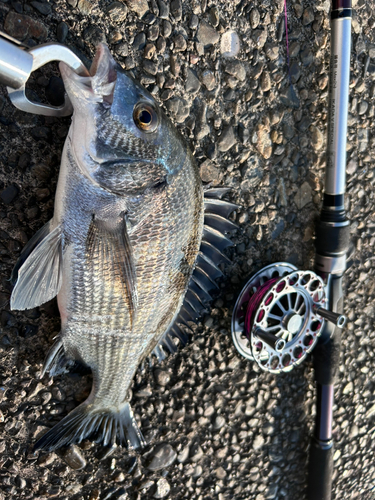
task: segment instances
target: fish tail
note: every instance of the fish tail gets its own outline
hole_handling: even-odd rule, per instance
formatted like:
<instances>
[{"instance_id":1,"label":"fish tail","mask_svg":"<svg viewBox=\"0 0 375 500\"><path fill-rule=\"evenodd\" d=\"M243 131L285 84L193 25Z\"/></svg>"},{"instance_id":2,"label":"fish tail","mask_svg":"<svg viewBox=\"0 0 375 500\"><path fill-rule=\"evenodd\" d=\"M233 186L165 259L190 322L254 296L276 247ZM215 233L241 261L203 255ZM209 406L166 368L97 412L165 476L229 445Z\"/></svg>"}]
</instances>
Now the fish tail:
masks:
<instances>
[{"instance_id":1,"label":"fish tail","mask_svg":"<svg viewBox=\"0 0 375 500\"><path fill-rule=\"evenodd\" d=\"M84 402L72 411L61 421L38 440L34 447L34 451L39 449L50 452L61 447L74 443L78 443L87 438L93 438L97 443L101 443L105 446L126 445L130 448L138 448L146 444L145 440L134 417L133 412L129 403L124 403L119 411L114 411L107 409L97 409L94 405Z\"/></svg>"}]
</instances>

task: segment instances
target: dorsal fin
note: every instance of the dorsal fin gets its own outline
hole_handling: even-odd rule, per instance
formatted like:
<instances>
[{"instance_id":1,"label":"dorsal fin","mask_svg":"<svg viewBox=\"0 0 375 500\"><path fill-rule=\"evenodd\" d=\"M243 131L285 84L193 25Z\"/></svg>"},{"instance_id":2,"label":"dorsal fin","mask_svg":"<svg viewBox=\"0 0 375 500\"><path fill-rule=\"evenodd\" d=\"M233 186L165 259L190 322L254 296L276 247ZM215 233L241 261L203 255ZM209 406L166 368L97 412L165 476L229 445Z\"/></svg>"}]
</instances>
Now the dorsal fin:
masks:
<instances>
[{"instance_id":1,"label":"dorsal fin","mask_svg":"<svg viewBox=\"0 0 375 500\"><path fill-rule=\"evenodd\" d=\"M225 234L238 228L228 217L238 206L221 199L231 188L209 188L204 191L205 219L201 245L197 257L195 269L190 280L182 307L174 321L162 338L158 346L152 351L159 361L165 358L165 348L172 353L177 349L172 339L176 338L185 346L188 337L184 330L193 322L196 322L202 313L207 312L207 305L212 299L211 292L219 287L214 281L224 275L217 265L231 262L222 252L228 247L234 245Z\"/></svg>"}]
</instances>

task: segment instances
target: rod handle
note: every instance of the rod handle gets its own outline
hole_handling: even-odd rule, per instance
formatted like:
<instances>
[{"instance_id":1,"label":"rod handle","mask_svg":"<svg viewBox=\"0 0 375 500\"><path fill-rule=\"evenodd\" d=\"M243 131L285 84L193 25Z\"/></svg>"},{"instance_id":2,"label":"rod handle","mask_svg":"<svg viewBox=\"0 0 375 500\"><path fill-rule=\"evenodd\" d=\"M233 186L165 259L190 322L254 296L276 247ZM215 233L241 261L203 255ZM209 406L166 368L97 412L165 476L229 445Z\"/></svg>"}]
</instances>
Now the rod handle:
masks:
<instances>
[{"instance_id":1,"label":"rod handle","mask_svg":"<svg viewBox=\"0 0 375 500\"><path fill-rule=\"evenodd\" d=\"M331 500L332 484L333 460L333 446L332 442L328 443L318 442L316 439L312 438L310 446L308 479L307 500Z\"/></svg>"}]
</instances>

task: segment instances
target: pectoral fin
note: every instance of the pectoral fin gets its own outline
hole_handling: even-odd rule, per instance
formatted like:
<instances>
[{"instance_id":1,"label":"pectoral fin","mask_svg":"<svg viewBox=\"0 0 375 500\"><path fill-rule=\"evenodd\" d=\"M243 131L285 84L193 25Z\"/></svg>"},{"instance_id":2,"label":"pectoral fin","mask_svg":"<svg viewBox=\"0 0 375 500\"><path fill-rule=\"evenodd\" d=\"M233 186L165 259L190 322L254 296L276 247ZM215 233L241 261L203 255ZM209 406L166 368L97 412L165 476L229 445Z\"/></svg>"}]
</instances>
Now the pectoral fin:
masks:
<instances>
[{"instance_id":1,"label":"pectoral fin","mask_svg":"<svg viewBox=\"0 0 375 500\"><path fill-rule=\"evenodd\" d=\"M62 238L61 227L58 226L48 233L50 226L45 225L26 246L18 261L12 274L17 280L11 296L10 305L11 309L22 310L34 308L50 300L56 296L60 290L62 278Z\"/></svg>"},{"instance_id":2,"label":"pectoral fin","mask_svg":"<svg viewBox=\"0 0 375 500\"><path fill-rule=\"evenodd\" d=\"M86 246L88 254L93 257L88 261L92 263L99 262L103 273L102 278L107 288L121 290L124 300L128 307L131 323L133 322L138 301L135 264L133 256L131 244L127 230L125 219L121 219L120 223L114 227L110 227L106 222L98 220L94 218L90 226Z\"/></svg>"}]
</instances>

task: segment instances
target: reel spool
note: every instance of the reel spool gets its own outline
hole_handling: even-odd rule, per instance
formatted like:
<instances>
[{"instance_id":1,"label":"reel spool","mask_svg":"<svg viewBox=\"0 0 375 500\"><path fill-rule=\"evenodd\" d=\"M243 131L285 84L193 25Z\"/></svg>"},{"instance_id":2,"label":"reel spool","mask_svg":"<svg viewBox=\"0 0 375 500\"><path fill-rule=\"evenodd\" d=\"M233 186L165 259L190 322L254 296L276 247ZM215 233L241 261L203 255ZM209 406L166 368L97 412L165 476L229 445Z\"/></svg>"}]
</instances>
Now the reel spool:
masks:
<instances>
[{"instance_id":1,"label":"reel spool","mask_svg":"<svg viewBox=\"0 0 375 500\"><path fill-rule=\"evenodd\" d=\"M326 310L327 301L324 282L317 274L311 271L301 271L291 264L282 262L269 265L253 275L243 289L235 305L232 320L232 337L237 350L246 358L255 361L264 370L273 373L288 372L301 363L316 344L326 318L341 328L345 322L345 317Z\"/></svg>"}]
</instances>

